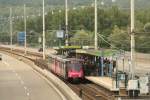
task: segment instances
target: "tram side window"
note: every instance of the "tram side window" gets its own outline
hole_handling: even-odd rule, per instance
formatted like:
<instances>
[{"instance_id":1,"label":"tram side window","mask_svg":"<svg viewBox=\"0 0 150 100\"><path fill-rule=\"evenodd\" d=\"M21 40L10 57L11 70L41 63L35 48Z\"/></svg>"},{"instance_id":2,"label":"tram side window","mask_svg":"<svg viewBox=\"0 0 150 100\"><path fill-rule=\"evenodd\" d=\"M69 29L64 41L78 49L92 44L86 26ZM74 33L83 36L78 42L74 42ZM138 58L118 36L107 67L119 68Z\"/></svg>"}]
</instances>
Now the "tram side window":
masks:
<instances>
[{"instance_id":1,"label":"tram side window","mask_svg":"<svg viewBox=\"0 0 150 100\"><path fill-rule=\"evenodd\" d=\"M56 69L58 66L58 61L56 59L54 62Z\"/></svg>"},{"instance_id":2,"label":"tram side window","mask_svg":"<svg viewBox=\"0 0 150 100\"><path fill-rule=\"evenodd\" d=\"M48 63L52 63L52 58L50 56L48 59Z\"/></svg>"},{"instance_id":3,"label":"tram side window","mask_svg":"<svg viewBox=\"0 0 150 100\"><path fill-rule=\"evenodd\" d=\"M59 63L60 71L62 71L62 64L63 64L60 60Z\"/></svg>"},{"instance_id":4,"label":"tram side window","mask_svg":"<svg viewBox=\"0 0 150 100\"><path fill-rule=\"evenodd\" d=\"M55 59L51 58L51 63L54 64L54 60Z\"/></svg>"},{"instance_id":5,"label":"tram side window","mask_svg":"<svg viewBox=\"0 0 150 100\"><path fill-rule=\"evenodd\" d=\"M59 70L61 66L60 61L57 61L57 64L59 68Z\"/></svg>"},{"instance_id":6,"label":"tram side window","mask_svg":"<svg viewBox=\"0 0 150 100\"><path fill-rule=\"evenodd\" d=\"M66 65L68 66L68 70L71 70L71 64L69 63Z\"/></svg>"},{"instance_id":7,"label":"tram side window","mask_svg":"<svg viewBox=\"0 0 150 100\"><path fill-rule=\"evenodd\" d=\"M50 63L53 63L53 58L51 58L49 59Z\"/></svg>"},{"instance_id":8,"label":"tram side window","mask_svg":"<svg viewBox=\"0 0 150 100\"><path fill-rule=\"evenodd\" d=\"M63 62L62 65L62 73L64 76L65 78L66 66L66 62Z\"/></svg>"},{"instance_id":9,"label":"tram side window","mask_svg":"<svg viewBox=\"0 0 150 100\"><path fill-rule=\"evenodd\" d=\"M70 62L66 62L65 67L66 67L65 71L66 70L67 73L69 69L69 66Z\"/></svg>"},{"instance_id":10,"label":"tram side window","mask_svg":"<svg viewBox=\"0 0 150 100\"><path fill-rule=\"evenodd\" d=\"M62 69L61 72L63 76L64 74L64 63L62 63Z\"/></svg>"}]
</instances>

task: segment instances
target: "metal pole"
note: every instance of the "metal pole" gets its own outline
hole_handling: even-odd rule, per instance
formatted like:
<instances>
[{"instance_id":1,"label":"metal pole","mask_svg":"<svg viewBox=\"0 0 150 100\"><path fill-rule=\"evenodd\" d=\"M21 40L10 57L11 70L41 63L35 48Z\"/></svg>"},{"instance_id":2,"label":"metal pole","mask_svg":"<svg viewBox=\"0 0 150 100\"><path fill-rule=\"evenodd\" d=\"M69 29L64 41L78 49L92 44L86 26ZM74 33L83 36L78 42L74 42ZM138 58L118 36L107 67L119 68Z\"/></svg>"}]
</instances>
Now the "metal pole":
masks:
<instances>
[{"instance_id":1,"label":"metal pole","mask_svg":"<svg viewBox=\"0 0 150 100\"><path fill-rule=\"evenodd\" d=\"M45 60L45 0L43 0L43 60Z\"/></svg>"},{"instance_id":2,"label":"metal pole","mask_svg":"<svg viewBox=\"0 0 150 100\"><path fill-rule=\"evenodd\" d=\"M131 73L132 79L134 79L135 71L134 73L135 69L135 43L134 30L135 26L134 25L134 0L131 0Z\"/></svg>"},{"instance_id":3,"label":"metal pole","mask_svg":"<svg viewBox=\"0 0 150 100\"><path fill-rule=\"evenodd\" d=\"M66 36L66 40L65 43L67 47L68 45L68 0L65 0L65 29L67 37Z\"/></svg>"},{"instance_id":4,"label":"metal pole","mask_svg":"<svg viewBox=\"0 0 150 100\"><path fill-rule=\"evenodd\" d=\"M123 74L125 71L125 58L123 58Z\"/></svg>"},{"instance_id":5,"label":"metal pole","mask_svg":"<svg viewBox=\"0 0 150 100\"><path fill-rule=\"evenodd\" d=\"M95 50L99 49L98 48L98 42L97 39L98 41L97 36L97 0L95 0Z\"/></svg>"},{"instance_id":6,"label":"metal pole","mask_svg":"<svg viewBox=\"0 0 150 100\"><path fill-rule=\"evenodd\" d=\"M26 5L24 3L24 26L25 38L24 42L25 54L27 53L27 40L26 27Z\"/></svg>"},{"instance_id":7,"label":"metal pole","mask_svg":"<svg viewBox=\"0 0 150 100\"><path fill-rule=\"evenodd\" d=\"M10 40L11 50L12 52L12 36L13 32L12 21L12 8L10 8L10 15L9 19L10 23Z\"/></svg>"}]
</instances>

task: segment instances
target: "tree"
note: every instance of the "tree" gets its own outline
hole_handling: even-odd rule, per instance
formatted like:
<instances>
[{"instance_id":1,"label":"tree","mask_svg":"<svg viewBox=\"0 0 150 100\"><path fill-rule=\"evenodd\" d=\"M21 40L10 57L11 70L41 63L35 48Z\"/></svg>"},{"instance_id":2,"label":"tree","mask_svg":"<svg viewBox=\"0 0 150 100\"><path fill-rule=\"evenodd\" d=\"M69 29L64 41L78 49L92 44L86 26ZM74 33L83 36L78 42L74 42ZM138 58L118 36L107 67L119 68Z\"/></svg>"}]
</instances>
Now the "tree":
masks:
<instances>
[{"instance_id":1,"label":"tree","mask_svg":"<svg viewBox=\"0 0 150 100\"><path fill-rule=\"evenodd\" d=\"M91 43L92 42L94 38L93 39L93 34L90 32L82 30L79 31L78 30L70 40L71 42L72 43L80 45L89 45L87 44L91 45L88 43Z\"/></svg>"},{"instance_id":2,"label":"tree","mask_svg":"<svg viewBox=\"0 0 150 100\"><path fill-rule=\"evenodd\" d=\"M130 46L130 41L129 43L130 39L130 38L127 32L121 29L117 26L115 26L112 33L109 37L108 39L114 47L116 47L120 49L129 50Z\"/></svg>"},{"instance_id":3,"label":"tree","mask_svg":"<svg viewBox=\"0 0 150 100\"><path fill-rule=\"evenodd\" d=\"M146 23L148 24L145 24L144 29L145 32L150 32L150 23Z\"/></svg>"}]
</instances>

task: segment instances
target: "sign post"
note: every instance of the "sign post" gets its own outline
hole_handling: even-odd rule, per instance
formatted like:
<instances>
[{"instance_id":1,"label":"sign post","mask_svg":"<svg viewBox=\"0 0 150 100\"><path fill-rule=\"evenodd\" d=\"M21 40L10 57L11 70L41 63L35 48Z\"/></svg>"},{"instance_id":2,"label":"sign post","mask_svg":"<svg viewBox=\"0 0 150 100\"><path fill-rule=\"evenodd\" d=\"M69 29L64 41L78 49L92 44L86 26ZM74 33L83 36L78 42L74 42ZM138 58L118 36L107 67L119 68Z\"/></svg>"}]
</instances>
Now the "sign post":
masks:
<instances>
[{"instance_id":1,"label":"sign post","mask_svg":"<svg viewBox=\"0 0 150 100\"><path fill-rule=\"evenodd\" d=\"M64 37L64 31L63 30L60 30L56 31L56 36L59 40L59 46L61 46L61 41Z\"/></svg>"},{"instance_id":2,"label":"sign post","mask_svg":"<svg viewBox=\"0 0 150 100\"><path fill-rule=\"evenodd\" d=\"M18 43L22 45L24 44L25 40L25 32L19 32L18 35Z\"/></svg>"}]
</instances>

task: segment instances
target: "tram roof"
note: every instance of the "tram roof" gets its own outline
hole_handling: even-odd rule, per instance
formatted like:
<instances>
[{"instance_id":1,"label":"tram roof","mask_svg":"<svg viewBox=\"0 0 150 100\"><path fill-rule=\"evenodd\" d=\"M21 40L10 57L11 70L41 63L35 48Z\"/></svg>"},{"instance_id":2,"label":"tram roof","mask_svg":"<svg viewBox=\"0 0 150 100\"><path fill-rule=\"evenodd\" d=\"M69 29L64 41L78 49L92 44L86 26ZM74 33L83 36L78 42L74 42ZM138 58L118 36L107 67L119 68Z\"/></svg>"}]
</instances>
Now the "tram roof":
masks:
<instances>
[{"instance_id":1,"label":"tram roof","mask_svg":"<svg viewBox=\"0 0 150 100\"><path fill-rule=\"evenodd\" d=\"M73 61L79 61L77 62L81 61L85 61L83 59L73 58L67 58L68 60Z\"/></svg>"},{"instance_id":2,"label":"tram roof","mask_svg":"<svg viewBox=\"0 0 150 100\"><path fill-rule=\"evenodd\" d=\"M103 57L101 56L105 57L109 57L115 55L117 52L117 50L113 50L109 49L101 50L87 49L88 50L84 49L77 49L76 52L78 54L82 54L94 56Z\"/></svg>"},{"instance_id":3,"label":"tram roof","mask_svg":"<svg viewBox=\"0 0 150 100\"><path fill-rule=\"evenodd\" d=\"M52 49L59 50L63 50L76 49L81 49L83 47L79 46L61 46L59 47L55 47Z\"/></svg>"},{"instance_id":4,"label":"tram roof","mask_svg":"<svg viewBox=\"0 0 150 100\"><path fill-rule=\"evenodd\" d=\"M69 60L64 57L57 55L55 55L49 54L49 57L56 59L60 61L66 62L71 61Z\"/></svg>"}]
</instances>

